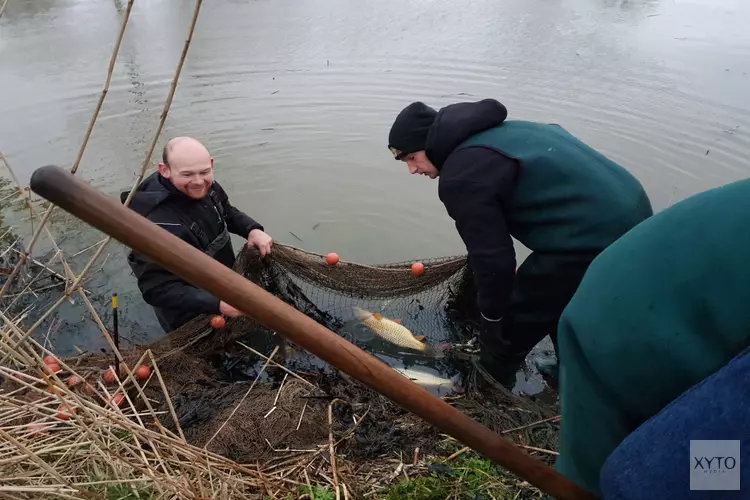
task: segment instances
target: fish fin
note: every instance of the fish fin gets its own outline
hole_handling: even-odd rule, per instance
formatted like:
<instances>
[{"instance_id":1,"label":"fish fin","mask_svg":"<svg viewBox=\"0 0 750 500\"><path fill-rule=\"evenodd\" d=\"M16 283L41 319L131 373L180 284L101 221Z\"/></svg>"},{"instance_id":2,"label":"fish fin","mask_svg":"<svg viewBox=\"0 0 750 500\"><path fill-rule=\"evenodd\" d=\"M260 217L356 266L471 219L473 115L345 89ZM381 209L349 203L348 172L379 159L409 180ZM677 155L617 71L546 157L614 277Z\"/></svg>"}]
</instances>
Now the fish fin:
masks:
<instances>
[{"instance_id":1,"label":"fish fin","mask_svg":"<svg viewBox=\"0 0 750 500\"><path fill-rule=\"evenodd\" d=\"M373 317L377 320L379 321L383 319L383 316L378 313L373 313Z\"/></svg>"},{"instance_id":2,"label":"fish fin","mask_svg":"<svg viewBox=\"0 0 750 500\"><path fill-rule=\"evenodd\" d=\"M447 350L449 350L449 345L445 345L441 344L442 345L435 346L429 345L425 345L424 354L431 357L438 359L444 358Z\"/></svg>"},{"instance_id":3,"label":"fish fin","mask_svg":"<svg viewBox=\"0 0 750 500\"><path fill-rule=\"evenodd\" d=\"M419 341L421 342L425 342L426 340L425 336L421 335L415 335L414 338Z\"/></svg>"},{"instance_id":4,"label":"fish fin","mask_svg":"<svg viewBox=\"0 0 750 500\"><path fill-rule=\"evenodd\" d=\"M393 319L392 321L398 324L402 324L402 320L400 319Z\"/></svg>"},{"instance_id":5,"label":"fish fin","mask_svg":"<svg viewBox=\"0 0 750 500\"><path fill-rule=\"evenodd\" d=\"M355 306L354 309L355 316L361 321L365 321L373 314L360 308Z\"/></svg>"}]
</instances>

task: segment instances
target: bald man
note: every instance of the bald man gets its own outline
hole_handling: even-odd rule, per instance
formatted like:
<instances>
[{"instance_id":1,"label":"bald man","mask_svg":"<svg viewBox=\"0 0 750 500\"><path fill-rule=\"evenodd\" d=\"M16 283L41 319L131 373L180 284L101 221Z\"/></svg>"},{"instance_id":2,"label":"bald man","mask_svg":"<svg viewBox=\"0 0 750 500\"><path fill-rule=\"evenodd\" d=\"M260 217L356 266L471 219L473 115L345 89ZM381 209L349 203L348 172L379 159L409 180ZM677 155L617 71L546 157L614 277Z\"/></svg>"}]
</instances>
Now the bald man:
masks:
<instances>
[{"instance_id":1,"label":"bald man","mask_svg":"<svg viewBox=\"0 0 750 500\"><path fill-rule=\"evenodd\" d=\"M235 264L235 255L230 238L230 232L246 238L249 245L256 247L263 258L271 252L273 240L259 223L230 204L226 193L213 177L214 160L204 145L191 137L175 137L165 145L158 171L150 175L138 186L130 205L131 209L230 268ZM154 308L158 320L165 332L174 330L203 313L218 314L233 317L242 315L239 311L205 291L193 286L152 261L145 256L131 251L128 257L128 262L138 281L138 286L146 302ZM120 197L124 202L129 192L123 192Z\"/></svg>"}]
</instances>

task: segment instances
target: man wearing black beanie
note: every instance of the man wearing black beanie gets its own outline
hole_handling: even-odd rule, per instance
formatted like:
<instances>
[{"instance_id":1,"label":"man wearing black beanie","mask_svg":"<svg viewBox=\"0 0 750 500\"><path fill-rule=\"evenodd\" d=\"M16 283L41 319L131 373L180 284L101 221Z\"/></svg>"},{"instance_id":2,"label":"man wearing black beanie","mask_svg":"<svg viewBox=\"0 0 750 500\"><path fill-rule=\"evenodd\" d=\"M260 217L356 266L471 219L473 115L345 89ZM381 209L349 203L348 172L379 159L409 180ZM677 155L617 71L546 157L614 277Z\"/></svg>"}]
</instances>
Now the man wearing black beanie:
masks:
<instances>
[{"instance_id":1,"label":"man wearing black beanie","mask_svg":"<svg viewBox=\"0 0 750 500\"><path fill-rule=\"evenodd\" d=\"M601 252L630 229L653 214L649 198L639 181L626 170L575 138L560 126L507 119L507 108L493 98L452 104L437 111L421 102L412 103L401 111L393 123L389 136L389 148L396 159L406 163L410 173L439 179L439 196L467 248L469 262L477 288L477 299L482 318L479 367L498 382L510 388L514 386L516 373L530 350L546 336L550 336L557 351L557 327L560 316L575 292L590 262ZM512 236L533 252L517 270Z\"/></svg>"}]
</instances>

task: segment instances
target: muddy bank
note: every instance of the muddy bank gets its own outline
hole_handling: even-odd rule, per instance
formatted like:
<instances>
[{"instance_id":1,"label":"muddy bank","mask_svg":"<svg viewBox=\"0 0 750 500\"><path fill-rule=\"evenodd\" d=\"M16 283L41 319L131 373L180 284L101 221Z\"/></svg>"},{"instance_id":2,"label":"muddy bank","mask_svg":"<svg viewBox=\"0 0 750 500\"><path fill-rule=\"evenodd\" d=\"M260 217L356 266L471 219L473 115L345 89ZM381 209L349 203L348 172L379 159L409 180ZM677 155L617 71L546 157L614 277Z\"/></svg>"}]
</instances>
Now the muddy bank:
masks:
<instances>
[{"instance_id":1,"label":"muddy bank","mask_svg":"<svg viewBox=\"0 0 750 500\"><path fill-rule=\"evenodd\" d=\"M264 365L255 375L244 380L230 380L228 374L204 358L183 350L155 359L180 427L188 442L242 463L264 463L290 450L309 450L327 444L330 430L338 439L347 436L339 450L352 461L370 461L384 456L411 455L417 447L425 454L433 452L441 438L438 430L362 384L328 367L313 371L295 372L281 368L273 363L284 364L284 357L302 355L293 345L277 350L271 364L249 352L247 357L257 359ZM485 385L481 378L469 369L455 392L443 399L494 431L503 432L554 417L558 412L557 406L534 398L521 398L499 387ZM526 428L510 435L515 441L540 448L556 449L556 428L552 423ZM77 372L89 380L96 382L112 362L111 357L89 355L68 360ZM143 390L156 410L168 416L170 409L158 380L153 377ZM160 422L175 434L179 432L173 418L164 417ZM139 353L125 353L125 360L133 363L141 357ZM132 388L129 392L136 402L140 398ZM332 409L331 426L327 416L329 405ZM145 403L138 404L145 411Z\"/></svg>"}]
</instances>

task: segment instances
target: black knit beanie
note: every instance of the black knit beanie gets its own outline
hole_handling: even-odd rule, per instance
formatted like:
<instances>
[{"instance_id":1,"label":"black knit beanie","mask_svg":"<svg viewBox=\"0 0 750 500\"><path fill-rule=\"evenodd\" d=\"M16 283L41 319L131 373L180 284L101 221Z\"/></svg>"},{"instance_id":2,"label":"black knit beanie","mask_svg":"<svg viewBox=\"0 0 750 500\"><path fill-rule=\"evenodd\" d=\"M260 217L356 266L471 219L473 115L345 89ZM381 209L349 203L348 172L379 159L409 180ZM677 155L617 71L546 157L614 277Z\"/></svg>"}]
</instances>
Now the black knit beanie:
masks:
<instances>
[{"instance_id":1,"label":"black knit beanie","mask_svg":"<svg viewBox=\"0 0 750 500\"><path fill-rule=\"evenodd\" d=\"M403 156L425 149L428 132L437 114L437 111L421 102L414 102L402 110L396 118L391 128L389 136L389 148L397 160L401 160Z\"/></svg>"}]
</instances>

